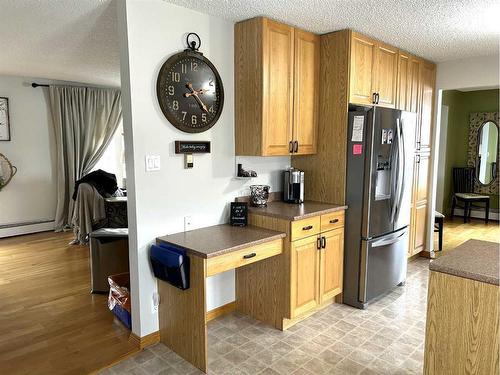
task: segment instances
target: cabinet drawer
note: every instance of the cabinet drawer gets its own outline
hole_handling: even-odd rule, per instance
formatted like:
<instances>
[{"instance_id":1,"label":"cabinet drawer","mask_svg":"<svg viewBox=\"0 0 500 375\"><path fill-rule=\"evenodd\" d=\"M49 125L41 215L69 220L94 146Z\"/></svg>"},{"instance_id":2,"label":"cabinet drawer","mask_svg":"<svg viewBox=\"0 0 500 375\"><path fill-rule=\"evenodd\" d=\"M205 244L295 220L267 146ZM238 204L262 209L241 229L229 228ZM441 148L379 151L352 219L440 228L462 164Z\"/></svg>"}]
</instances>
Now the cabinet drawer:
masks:
<instances>
[{"instance_id":1,"label":"cabinet drawer","mask_svg":"<svg viewBox=\"0 0 500 375\"><path fill-rule=\"evenodd\" d=\"M283 249L283 239L278 239L237 251L207 259L207 276L211 276L223 272L243 266L271 257L282 253Z\"/></svg>"},{"instance_id":2,"label":"cabinet drawer","mask_svg":"<svg viewBox=\"0 0 500 375\"><path fill-rule=\"evenodd\" d=\"M320 231L320 216L313 217L291 222L291 241L295 241L295 240L318 234Z\"/></svg>"},{"instance_id":3,"label":"cabinet drawer","mask_svg":"<svg viewBox=\"0 0 500 375\"><path fill-rule=\"evenodd\" d=\"M342 227L344 226L344 211L338 211L332 213L321 215L321 232Z\"/></svg>"}]
</instances>

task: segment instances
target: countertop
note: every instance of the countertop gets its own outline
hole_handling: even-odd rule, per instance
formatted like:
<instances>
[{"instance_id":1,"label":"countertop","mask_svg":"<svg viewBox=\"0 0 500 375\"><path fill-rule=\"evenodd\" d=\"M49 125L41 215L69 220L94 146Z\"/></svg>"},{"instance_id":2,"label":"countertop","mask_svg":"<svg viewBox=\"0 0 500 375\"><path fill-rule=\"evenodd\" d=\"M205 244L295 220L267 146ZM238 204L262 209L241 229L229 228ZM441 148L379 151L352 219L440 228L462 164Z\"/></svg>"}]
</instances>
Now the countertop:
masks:
<instances>
[{"instance_id":1,"label":"countertop","mask_svg":"<svg viewBox=\"0 0 500 375\"><path fill-rule=\"evenodd\" d=\"M314 201L306 201L301 204L296 204L279 201L268 202L267 207L255 207L249 206L249 213L274 217L291 221L303 219L319 215L347 209L348 206L323 203Z\"/></svg>"},{"instance_id":2,"label":"countertop","mask_svg":"<svg viewBox=\"0 0 500 375\"><path fill-rule=\"evenodd\" d=\"M500 252L498 243L476 240L470 240L460 245L448 254L430 262L429 270L435 271L495 285L499 285L499 256Z\"/></svg>"},{"instance_id":3,"label":"countertop","mask_svg":"<svg viewBox=\"0 0 500 375\"><path fill-rule=\"evenodd\" d=\"M160 237L156 240L159 242L169 243L180 247L184 249L189 253L205 258L209 258L224 254L274 240L283 238L287 235L285 233L269 230L253 226L238 227L227 224L218 225L207 227Z\"/></svg>"}]
</instances>

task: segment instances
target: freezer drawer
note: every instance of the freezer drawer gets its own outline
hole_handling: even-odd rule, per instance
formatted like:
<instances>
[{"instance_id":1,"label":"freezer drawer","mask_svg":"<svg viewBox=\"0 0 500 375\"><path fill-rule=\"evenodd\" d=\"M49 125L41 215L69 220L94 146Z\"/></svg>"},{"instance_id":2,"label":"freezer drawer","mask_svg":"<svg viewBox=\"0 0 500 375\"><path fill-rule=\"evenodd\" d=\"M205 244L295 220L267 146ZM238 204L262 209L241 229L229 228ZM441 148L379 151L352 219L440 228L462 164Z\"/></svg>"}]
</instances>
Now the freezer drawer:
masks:
<instances>
[{"instance_id":1,"label":"freezer drawer","mask_svg":"<svg viewBox=\"0 0 500 375\"><path fill-rule=\"evenodd\" d=\"M390 290L399 284L405 281L407 268L407 244L408 228L406 227L401 230L372 240L362 241L361 246L360 278L359 289L359 300L363 303L368 302L374 298Z\"/></svg>"}]
</instances>

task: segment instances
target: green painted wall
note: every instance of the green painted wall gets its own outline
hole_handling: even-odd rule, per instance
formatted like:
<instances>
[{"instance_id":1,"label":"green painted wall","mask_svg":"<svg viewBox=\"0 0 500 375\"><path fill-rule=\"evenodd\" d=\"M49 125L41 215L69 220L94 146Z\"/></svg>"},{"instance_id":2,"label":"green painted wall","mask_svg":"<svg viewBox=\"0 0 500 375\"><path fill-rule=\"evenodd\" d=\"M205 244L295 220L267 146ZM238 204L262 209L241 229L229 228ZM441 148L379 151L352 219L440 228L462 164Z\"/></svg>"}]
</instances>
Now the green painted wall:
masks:
<instances>
[{"instance_id":1,"label":"green painted wall","mask_svg":"<svg viewBox=\"0 0 500 375\"><path fill-rule=\"evenodd\" d=\"M452 168L466 166L467 164L467 149L469 125L469 114L475 112L492 112L499 111L499 98L500 90L496 89L494 90L484 90L465 92L454 90L449 90L443 91L442 98L442 104L449 107L448 117L445 168L443 206L445 213L449 215L451 211L452 177ZM491 196L491 207L498 209L499 205L499 201L498 196Z\"/></svg>"}]
</instances>

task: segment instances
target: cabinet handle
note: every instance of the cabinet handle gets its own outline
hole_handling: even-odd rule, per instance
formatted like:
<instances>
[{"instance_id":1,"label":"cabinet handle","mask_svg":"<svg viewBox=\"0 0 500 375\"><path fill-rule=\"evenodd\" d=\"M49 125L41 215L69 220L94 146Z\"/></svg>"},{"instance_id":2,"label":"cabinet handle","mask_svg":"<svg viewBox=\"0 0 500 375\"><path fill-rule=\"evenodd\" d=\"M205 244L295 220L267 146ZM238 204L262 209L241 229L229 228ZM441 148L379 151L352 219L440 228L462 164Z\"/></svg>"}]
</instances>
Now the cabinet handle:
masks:
<instances>
[{"instance_id":1,"label":"cabinet handle","mask_svg":"<svg viewBox=\"0 0 500 375\"><path fill-rule=\"evenodd\" d=\"M329 221L330 224L334 224L338 222L340 220L338 219L333 219Z\"/></svg>"},{"instance_id":2,"label":"cabinet handle","mask_svg":"<svg viewBox=\"0 0 500 375\"><path fill-rule=\"evenodd\" d=\"M294 141L294 153L297 153L298 151L299 145L298 141Z\"/></svg>"},{"instance_id":3,"label":"cabinet handle","mask_svg":"<svg viewBox=\"0 0 500 375\"><path fill-rule=\"evenodd\" d=\"M317 249L320 250L322 246L322 239L323 238L319 237L317 239Z\"/></svg>"},{"instance_id":4,"label":"cabinet handle","mask_svg":"<svg viewBox=\"0 0 500 375\"><path fill-rule=\"evenodd\" d=\"M376 104L376 93L373 93L372 96L372 104Z\"/></svg>"},{"instance_id":5,"label":"cabinet handle","mask_svg":"<svg viewBox=\"0 0 500 375\"><path fill-rule=\"evenodd\" d=\"M293 153L293 143L291 140L289 143L289 153Z\"/></svg>"},{"instance_id":6,"label":"cabinet handle","mask_svg":"<svg viewBox=\"0 0 500 375\"><path fill-rule=\"evenodd\" d=\"M376 104L379 104L379 97L380 97L379 93L376 93Z\"/></svg>"},{"instance_id":7,"label":"cabinet handle","mask_svg":"<svg viewBox=\"0 0 500 375\"><path fill-rule=\"evenodd\" d=\"M417 146L417 150L420 150L421 146L421 142L419 141L416 142Z\"/></svg>"},{"instance_id":8,"label":"cabinet handle","mask_svg":"<svg viewBox=\"0 0 500 375\"><path fill-rule=\"evenodd\" d=\"M248 259L252 258L256 256L256 253L251 253L243 256L244 259Z\"/></svg>"},{"instance_id":9,"label":"cabinet handle","mask_svg":"<svg viewBox=\"0 0 500 375\"><path fill-rule=\"evenodd\" d=\"M416 163L419 164L420 162L420 155L416 155Z\"/></svg>"},{"instance_id":10,"label":"cabinet handle","mask_svg":"<svg viewBox=\"0 0 500 375\"><path fill-rule=\"evenodd\" d=\"M324 237L321 237L322 241L322 245L321 246L323 249L326 248L326 237L322 236Z\"/></svg>"},{"instance_id":11,"label":"cabinet handle","mask_svg":"<svg viewBox=\"0 0 500 375\"><path fill-rule=\"evenodd\" d=\"M314 227L311 225L310 225L303 227L302 230L306 231L309 230L310 230Z\"/></svg>"}]
</instances>

